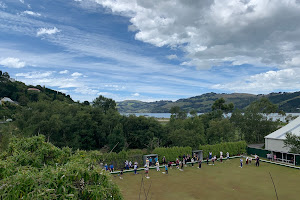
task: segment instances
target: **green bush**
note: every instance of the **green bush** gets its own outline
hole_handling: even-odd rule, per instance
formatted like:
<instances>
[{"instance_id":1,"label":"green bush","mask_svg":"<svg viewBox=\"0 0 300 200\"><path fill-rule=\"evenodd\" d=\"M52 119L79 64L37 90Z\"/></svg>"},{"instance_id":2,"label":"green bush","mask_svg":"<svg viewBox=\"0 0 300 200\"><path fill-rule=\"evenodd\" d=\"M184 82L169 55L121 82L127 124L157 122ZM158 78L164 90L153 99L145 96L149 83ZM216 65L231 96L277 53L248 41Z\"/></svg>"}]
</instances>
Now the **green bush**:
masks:
<instances>
[{"instance_id":1,"label":"green bush","mask_svg":"<svg viewBox=\"0 0 300 200\"><path fill-rule=\"evenodd\" d=\"M158 147L160 148L155 148L153 152L154 154L158 154L160 161L162 161L163 156L165 156L167 161L176 161L176 158L179 158L180 155L182 157L185 153L185 155L189 154L190 156L192 153L192 148L190 147Z\"/></svg>"},{"instance_id":2,"label":"green bush","mask_svg":"<svg viewBox=\"0 0 300 200\"><path fill-rule=\"evenodd\" d=\"M73 154L71 149L67 147L60 149L45 141L45 136L36 136L29 138L13 138L9 144L8 151L3 153L0 157L0 199L34 199L32 200L44 199L123 199L118 188L110 179L110 175L100 167L98 158L103 155L98 152L77 151Z\"/></svg>"},{"instance_id":3,"label":"green bush","mask_svg":"<svg viewBox=\"0 0 300 200\"><path fill-rule=\"evenodd\" d=\"M209 156L209 152L212 152L213 156L216 155L218 158L220 155L220 151L224 152L223 153L223 156L226 156L226 153L229 152L230 156L238 155L244 153L246 153L246 149L247 145L245 141L240 141L238 142L230 142L222 143L214 145L201 145L199 146L199 150L203 150L203 157L205 158Z\"/></svg>"}]
</instances>

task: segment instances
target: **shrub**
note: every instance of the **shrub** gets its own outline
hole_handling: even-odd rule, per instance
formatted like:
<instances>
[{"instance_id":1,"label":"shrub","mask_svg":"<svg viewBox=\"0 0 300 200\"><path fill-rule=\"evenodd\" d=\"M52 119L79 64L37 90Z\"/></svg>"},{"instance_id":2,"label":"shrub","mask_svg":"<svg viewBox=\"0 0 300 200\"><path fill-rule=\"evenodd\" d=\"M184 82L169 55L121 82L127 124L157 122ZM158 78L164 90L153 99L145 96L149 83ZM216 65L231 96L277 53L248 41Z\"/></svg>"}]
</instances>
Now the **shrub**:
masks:
<instances>
[{"instance_id":1,"label":"shrub","mask_svg":"<svg viewBox=\"0 0 300 200\"><path fill-rule=\"evenodd\" d=\"M118 188L110 179L110 175L99 166L97 159L103 155L97 152L77 151L73 154L71 149L67 147L60 149L49 143L45 142L45 136L36 136L29 138L13 138L10 143L7 151L0 156L0 199L33 199L31 200L45 199L123 199Z\"/></svg>"},{"instance_id":2,"label":"shrub","mask_svg":"<svg viewBox=\"0 0 300 200\"><path fill-rule=\"evenodd\" d=\"M153 152L154 154L158 154L160 160L165 156L167 161L175 161L180 155L181 157L185 154L186 156L187 154L191 155L192 153L192 148L190 147L158 147L160 148L155 148Z\"/></svg>"},{"instance_id":3,"label":"shrub","mask_svg":"<svg viewBox=\"0 0 300 200\"><path fill-rule=\"evenodd\" d=\"M226 156L226 152L229 152L230 156L238 155L246 152L246 149L247 145L245 141L241 141L237 142L230 142L222 143L214 145L200 145L198 149L203 150L203 157L205 158L209 156L209 152L211 152L218 157L220 156L220 151L222 151L224 156L225 154Z\"/></svg>"}]
</instances>

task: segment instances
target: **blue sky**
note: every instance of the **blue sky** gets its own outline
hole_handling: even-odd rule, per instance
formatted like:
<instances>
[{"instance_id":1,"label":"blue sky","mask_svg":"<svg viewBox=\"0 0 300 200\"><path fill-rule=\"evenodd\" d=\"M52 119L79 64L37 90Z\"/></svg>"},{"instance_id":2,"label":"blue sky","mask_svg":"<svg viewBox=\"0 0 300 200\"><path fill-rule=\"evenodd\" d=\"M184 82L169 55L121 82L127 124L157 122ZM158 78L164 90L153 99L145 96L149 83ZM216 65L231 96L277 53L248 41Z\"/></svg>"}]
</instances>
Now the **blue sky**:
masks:
<instances>
[{"instance_id":1,"label":"blue sky","mask_svg":"<svg viewBox=\"0 0 300 200\"><path fill-rule=\"evenodd\" d=\"M14 78L27 84L44 86L69 94L74 100L91 101L101 94L117 101L134 99L144 101L167 100L175 100L203 94L208 92L225 93L237 92L258 94L283 91L300 91L300 1L286 0L262 1L250 0L205 0L201 1L177 0L51 0L0 0L0 70L8 72Z\"/></svg>"}]
</instances>

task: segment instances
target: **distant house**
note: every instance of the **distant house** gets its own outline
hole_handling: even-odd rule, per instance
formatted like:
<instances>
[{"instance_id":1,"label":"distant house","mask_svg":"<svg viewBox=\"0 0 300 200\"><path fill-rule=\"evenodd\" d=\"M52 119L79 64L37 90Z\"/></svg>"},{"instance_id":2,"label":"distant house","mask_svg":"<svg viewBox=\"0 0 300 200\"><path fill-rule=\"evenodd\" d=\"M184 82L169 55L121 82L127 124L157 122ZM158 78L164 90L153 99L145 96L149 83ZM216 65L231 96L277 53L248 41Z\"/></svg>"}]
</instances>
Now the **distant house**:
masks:
<instances>
[{"instance_id":1,"label":"distant house","mask_svg":"<svg viewBox=\"0 0 300 200\"><path fill-rule=\"evenodd\" d=\"M40 90L36 88L28 88L28 91L33 91L40 92Z\"/></svg>"},{"instance_id":2,"label":"distant house","mask_svg":"<svg viewBox=\"0 0 300 200\"><path fill-rule=\"evenodd\" d=\"M14 104L18 104L18 103L14 101L7 97L5 97L0 100L0 105L1 105L6 102L9 102Z\"/></svg>"}]
</instances>

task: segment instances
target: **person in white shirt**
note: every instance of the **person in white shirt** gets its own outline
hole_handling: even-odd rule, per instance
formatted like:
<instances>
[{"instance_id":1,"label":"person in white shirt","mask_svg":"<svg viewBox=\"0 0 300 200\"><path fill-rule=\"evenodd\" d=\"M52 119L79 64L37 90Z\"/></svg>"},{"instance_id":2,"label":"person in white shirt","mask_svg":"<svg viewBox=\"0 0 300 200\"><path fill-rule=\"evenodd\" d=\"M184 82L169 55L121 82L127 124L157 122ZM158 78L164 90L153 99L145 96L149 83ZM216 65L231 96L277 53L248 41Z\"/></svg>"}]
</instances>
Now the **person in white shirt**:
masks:
<instances>
[{"instance_id":1,"label":"person in white shirt","mask_svg":"<svg viewBox=\"0 0 300 200\"><path fill-rule=\"evenodd\" d=\"M227 159L229 159L229 152L226 153Z\"/></svg>"},{"instance_id":2,"label":"person in white shirt","mask_svg":"<svg viewBox=\"0 0 300 200\"><path fill-rule=\"evenodd\" d=\"M137 161L134 165L134 174L137 174Z\"/></svg>"},{"instance_id":3,"label":"person in white shirt","mask_svg":"<svg viewBox=\"0 0 300 200\"><path fill-rule=\"evenodd\" d=\"M243 166L243 159L241 157L240 161L241 169Z\"/></svg>"},{"instance_id":4,"label":"person in white shirt","mask_svg":"<svg viewBox=\"0 0 300 200\"><path fill-rule=\"evenodd\" d=\"M159 165L159 161L156 162L156 167L157 171L160 171Z\"/></svg>"}]
</instances>

